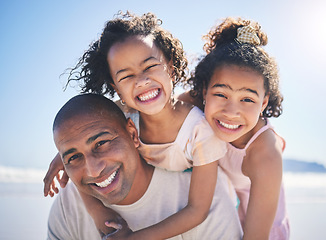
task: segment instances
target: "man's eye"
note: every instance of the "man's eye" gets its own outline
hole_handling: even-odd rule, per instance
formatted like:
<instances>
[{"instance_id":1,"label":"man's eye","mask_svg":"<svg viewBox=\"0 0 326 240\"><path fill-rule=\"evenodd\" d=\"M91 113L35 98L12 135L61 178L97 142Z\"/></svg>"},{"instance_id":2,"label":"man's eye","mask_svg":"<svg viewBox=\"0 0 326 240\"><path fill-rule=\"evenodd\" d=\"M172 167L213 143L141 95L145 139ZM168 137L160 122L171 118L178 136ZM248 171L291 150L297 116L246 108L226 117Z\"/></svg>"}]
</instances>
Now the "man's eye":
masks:
<instances>
[{"instance_id":1,"label":"man's eye","mask_svg":"<svg viewBox=\"0 0 326 240\"><path fill-rule=\"evenodd\" d=\"M100 141L95 144L95 148L97 148L103 145L108 142L110 141L108 140L102 140L104 141Z\"/></svg>"},{"instance_id":2,"label":"man's eye","mask_svg":"<svg viewBox=\"0 0 326 240\"><path fill-rule=\"evenodd\" d=\"M76 154L74 155L68 159L67 163L66 164L72 163L70 162L73 161L79 158L80 156L80 154Z\"/></svg>"}]
</instances>

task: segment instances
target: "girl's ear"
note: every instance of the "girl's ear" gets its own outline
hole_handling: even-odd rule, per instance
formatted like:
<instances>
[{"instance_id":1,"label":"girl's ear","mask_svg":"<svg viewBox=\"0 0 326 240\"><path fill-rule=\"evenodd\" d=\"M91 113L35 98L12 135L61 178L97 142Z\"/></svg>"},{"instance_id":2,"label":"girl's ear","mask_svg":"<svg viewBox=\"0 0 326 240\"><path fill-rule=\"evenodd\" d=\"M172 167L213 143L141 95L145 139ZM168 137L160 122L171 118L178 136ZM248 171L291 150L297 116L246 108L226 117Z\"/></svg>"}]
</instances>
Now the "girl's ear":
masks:
<instances>
[{"instance_id":1,"label":"girl's ear","mask_svg":"<svg viewBox=\"0 0 326 240\"><path fill-rule=\"evenodd\" d=\"M110 83L111 87L113 87L115 91L116 91L119 95L118 90L115 84L114 83Z\"/></svg>"},{"instance_id":2,"label":"girl's ear","mask_svg":"<svg viewBox=\"0 0 326 240\"><path fill-rule=\"evenodd\" d=\"M140 145L138 134L137 128L136 127L133 121L129 118L127 120L126 128L129 133L131 138L134 143L134 144L137 149Z\"/></svg>"},{"instance_id":3,"label":"girl's ear","mask_svg":"<svg viewBox=\"0 0 326 240\"><path fill-rule=\"evenodd\" d=\"M262 113L264 111L268 104L269 100L269 95L266 95L263 100L261 111Z\"/></svg>"},{"instance_id":4,"label":"girl's ear","mask_svg":"<svg viewBox=\"0 0 326 240\"><path fill-rule=\"evenodd\" d=\"M115 84L111 83L110 84L116 92L120 98L121 99L122 99L119 91Z\"/></svg>"},{"instance_id":5,"label":"girl's ear","mask_svg":"<svg viewBox=\"0 0 326 240\"><path fill-rule=\"evenodd\" d=\"M173 61L171 60L167 63L166 68L167 66L167 71L173 82L175 82L175 73L173 63Z\"/></svg>"},{"instance_id":6,"label":"girl's ear","mask_svg":"<svg viewBox=\"0 0 326 240\"><path fill-rule=\"evenodd\" d=\"M198 104L200 104L200 108L204 111L205 111L206 104L206 100L207 90L204 86L202 93L202 97L203 97L202 99L198 98Z\"/></svg>"},{"instance_id":7,"label":"girl's ear","mask_svg":"<svg viewBox=\"0 0 326 240\"><path fill-rule=\"evenodd\" d=\"M202 93L203 97L203 101L206 101L207 88L206 90L205 86Z\"/></svg>"}]
</instances>

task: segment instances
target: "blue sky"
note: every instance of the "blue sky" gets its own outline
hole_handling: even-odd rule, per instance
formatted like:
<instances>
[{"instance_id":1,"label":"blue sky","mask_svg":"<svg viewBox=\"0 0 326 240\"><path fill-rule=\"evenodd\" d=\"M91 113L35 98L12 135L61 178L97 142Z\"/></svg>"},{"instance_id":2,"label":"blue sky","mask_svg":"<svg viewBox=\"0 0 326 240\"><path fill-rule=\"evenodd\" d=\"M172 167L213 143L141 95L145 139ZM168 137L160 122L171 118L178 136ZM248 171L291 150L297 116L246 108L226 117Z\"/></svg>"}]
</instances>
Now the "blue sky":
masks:
<instances>
[{"instance_id":1,"label":"blue sky","mask_svg":"<svg viewBox=\"0 0 326 240\"><path fill-rule=\"evenodd\" d=\"M0 96L1 115L0 122L1 135L0 140L0 165L29 168L46 168L56 152L52 137L52 123L56 113L67 100L78 93L77 89L69 88L63 92L63 87L66 81L66 75L60 76L65 69L73 66L92 41L99 37L105 22L113 17L120 10L124 11L128 10L140 14L151 11L163 20L163 26L181 40L188 55L201 54L203 42L201 38L219 19L229 16L239 16L258 21L269 36L269 43L266 48L270 55L274 56L279 64L281 79L281 89L284 95L284 113L279 119L271 120L277 131L287 140L287 146L284 157L310 161L317 161L326 165L325 128L326 116L323 102L326 85L325 61L326 51L326 33L325 22L326 2L322 0L304 1L300 0L250 1L219 1L213 0L189 1L139 1L127 0L119 1L105 0L34 1L12 0L0 2L0 65L1 75L0 80L2 92Z\"/></svg>"}]
</instances>

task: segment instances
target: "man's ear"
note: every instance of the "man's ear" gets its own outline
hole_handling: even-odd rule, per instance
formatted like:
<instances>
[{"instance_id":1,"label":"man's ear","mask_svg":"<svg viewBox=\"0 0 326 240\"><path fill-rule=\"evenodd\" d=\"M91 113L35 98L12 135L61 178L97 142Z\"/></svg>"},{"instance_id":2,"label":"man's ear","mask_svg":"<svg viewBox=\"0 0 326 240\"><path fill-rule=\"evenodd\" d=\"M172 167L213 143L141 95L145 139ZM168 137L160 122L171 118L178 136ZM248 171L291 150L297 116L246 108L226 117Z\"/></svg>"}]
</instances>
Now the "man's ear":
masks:
<instances>
[{"instance_id":1,"label":"man's ear","mask_svg":"<svg viewBox=\"0 0 326 240\"><path fill-rule=\"evenodd\" d=\"M139 140L138 133L137 129L133 121L129 118L127 120L126 128L130 135L132 140L133 140L135 147L138 148L140 144Z\"/></svg>"}]
</instances>

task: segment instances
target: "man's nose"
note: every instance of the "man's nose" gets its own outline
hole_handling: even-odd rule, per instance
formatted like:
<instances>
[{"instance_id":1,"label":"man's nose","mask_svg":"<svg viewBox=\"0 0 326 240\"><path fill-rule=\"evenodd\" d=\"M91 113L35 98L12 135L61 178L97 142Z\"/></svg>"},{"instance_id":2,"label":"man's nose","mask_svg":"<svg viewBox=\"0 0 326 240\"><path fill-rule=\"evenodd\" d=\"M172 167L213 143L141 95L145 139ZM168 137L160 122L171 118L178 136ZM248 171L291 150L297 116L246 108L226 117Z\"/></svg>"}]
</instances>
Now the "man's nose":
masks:
<instances>
[{"instance_id":1,"label":"man's nose","mask_svg":"<svg viewBox=\"0 0 326 240\"><path fill-rule=\"evenodd\" d=\"M104 169L105 167L105 161L104 161L100 158L98 158L92 154L88 155L85 162L85 166L87 174L90 177L98 177Z\"/></svg>"}]
</instances>

